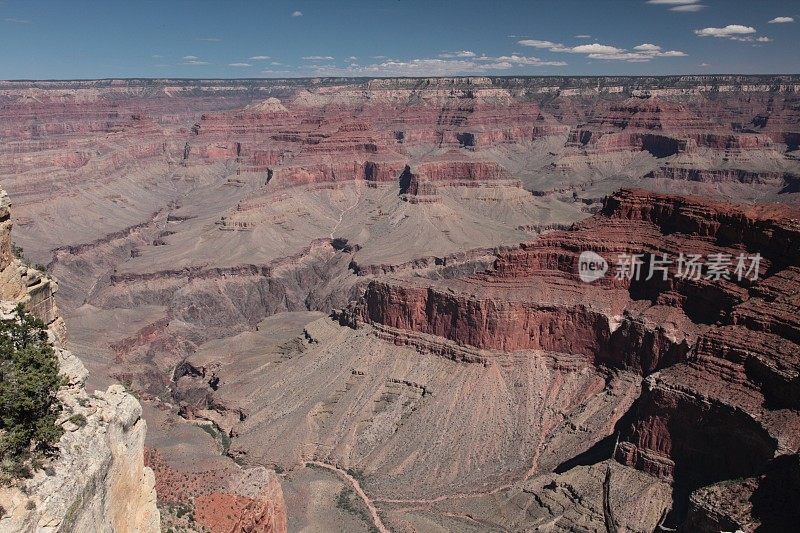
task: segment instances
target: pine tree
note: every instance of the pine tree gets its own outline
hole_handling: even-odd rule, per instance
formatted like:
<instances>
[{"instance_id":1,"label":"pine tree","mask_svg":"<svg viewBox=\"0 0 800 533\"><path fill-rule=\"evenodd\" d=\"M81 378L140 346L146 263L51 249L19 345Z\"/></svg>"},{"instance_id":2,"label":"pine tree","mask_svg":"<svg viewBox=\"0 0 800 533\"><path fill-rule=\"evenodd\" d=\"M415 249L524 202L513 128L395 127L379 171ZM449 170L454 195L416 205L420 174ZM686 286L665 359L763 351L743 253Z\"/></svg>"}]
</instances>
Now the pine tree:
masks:
<instances>
[{"instance_id":1,"label":"pine tree","mask_svg":"<svg viewBox=\"0 0 800 533\"><path fill-rule=\"evenodd\" d=\"M39 467L42 458L54 451L54 447L64 430L55 423L62 409L56 394L62 383L56 355L48 340L45 324L27 312L19 305L13 318L0 321L0 461L4 480L29 475L30 469Z\"/></svg>"}]
</instances>

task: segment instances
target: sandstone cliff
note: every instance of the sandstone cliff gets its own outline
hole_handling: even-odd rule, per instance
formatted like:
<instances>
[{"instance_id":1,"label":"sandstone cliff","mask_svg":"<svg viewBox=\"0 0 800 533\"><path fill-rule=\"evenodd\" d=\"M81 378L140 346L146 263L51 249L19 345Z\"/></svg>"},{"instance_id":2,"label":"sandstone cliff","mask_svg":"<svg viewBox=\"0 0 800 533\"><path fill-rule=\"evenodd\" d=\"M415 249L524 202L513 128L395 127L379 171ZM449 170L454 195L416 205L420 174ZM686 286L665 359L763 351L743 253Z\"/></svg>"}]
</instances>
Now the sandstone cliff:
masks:
<instances>
[{"instance_id":1,"label":"sandstone cliff","mask_svg":"<svg viewBox=\"0 0 800 533\"><path fill-rule=\"evenodd\" d=\"M0 189L0 315L9 319L17 303L22 303L29 311L48 324L49 334L55 348L66 384L57 394L64 407L59 421L65 432L58 444L59 455L30 478L18 481L15 485L0 488L0 531L59 531L156 532L160 530L153 472L144 466L143 456L146 427L140 404L118 384L89 395L84 386L88 373L81 361L75 355L61 347L64 337L64 326L54 303L55 282L41 272L24 264L12 254L10 237L11 225L8 196Z\"/></svg>"}]
</instances>

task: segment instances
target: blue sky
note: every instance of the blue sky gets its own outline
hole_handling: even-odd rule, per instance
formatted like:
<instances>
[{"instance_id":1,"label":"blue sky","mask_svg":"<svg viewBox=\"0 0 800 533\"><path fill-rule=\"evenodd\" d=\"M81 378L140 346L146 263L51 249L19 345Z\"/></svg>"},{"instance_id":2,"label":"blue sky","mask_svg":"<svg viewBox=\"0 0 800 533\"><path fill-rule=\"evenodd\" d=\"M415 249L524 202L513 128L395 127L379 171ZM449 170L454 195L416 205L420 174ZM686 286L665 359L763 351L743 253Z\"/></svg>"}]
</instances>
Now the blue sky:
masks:
<instances>
[{"instance_id":1,"label":"blue sky","mask_svg":"<svg viewBox=\"0 0 800 533\"><path fill-rule=\"evenodd\" d=\"M62 79L136 77L219 78L320 76L553 75L712 73L800 73L800 1L774 0L483 0L301 0L285 1L137 0L0 0L0 79Z\"/></svg>"}]
</instances>

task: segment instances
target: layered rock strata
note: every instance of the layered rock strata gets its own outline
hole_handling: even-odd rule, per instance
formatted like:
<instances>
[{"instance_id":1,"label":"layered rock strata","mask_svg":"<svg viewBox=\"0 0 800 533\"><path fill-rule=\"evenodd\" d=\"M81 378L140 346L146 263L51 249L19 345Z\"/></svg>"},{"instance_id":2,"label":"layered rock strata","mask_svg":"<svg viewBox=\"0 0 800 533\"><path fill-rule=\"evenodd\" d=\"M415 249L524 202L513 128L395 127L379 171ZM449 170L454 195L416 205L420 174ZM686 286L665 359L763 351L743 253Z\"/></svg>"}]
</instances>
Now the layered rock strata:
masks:
<instances>
[{"instance_id":1,"label":"layered rock strata","mask_svg":"<svg viewBox=\"0 0 800 533\"><path fill-rule=\"evenodd\" d=\"M766 479L773 464L786 456L796 457L800 446L800 418L797 414L800 329L797 296L800 285L800 211L776 205L735 206L692 197L660 195L639 190L623 190L608 198L601 213L567 231L556 231L511 250L498 252L493 266L484 273L438 281L422 279L384 279L371 282L353 321L372 324L379 337L463 361L487 361L491 351L535 350L576 354L595 364L644 375L643 392L620 430L614 458L689 491L725 480L753 477L756 487ZM718 253L732 261L728 278L715 279L705 267L697 279L679 276L673 263L647 280L649 257L677 257L682 253L713 257ZM604 257L610 267L607 275L589 284L578 280L579 254L590 250ZM645 265L638 280L613 275L624 265L624 254L638 254ZM757 269L740 280L734 273L738 255L761 257ZM701 505L694 504L692 520L698 521ZM748 520L768 519L755 512Z\"/></svg>"}]
</instances>

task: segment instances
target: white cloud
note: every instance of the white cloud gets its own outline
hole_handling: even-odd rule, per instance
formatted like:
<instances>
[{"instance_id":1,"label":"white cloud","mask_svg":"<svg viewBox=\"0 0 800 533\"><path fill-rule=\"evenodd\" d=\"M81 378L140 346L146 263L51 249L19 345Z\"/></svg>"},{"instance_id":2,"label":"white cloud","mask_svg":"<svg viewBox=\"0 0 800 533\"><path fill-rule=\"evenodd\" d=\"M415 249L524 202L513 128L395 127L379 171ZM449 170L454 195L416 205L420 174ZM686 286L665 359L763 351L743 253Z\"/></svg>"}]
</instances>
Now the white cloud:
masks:
<instances>
[{"instance_id":1,"label":"white cloud","mask_svg":"<svg viewBox=\"0 0 800 533\"><path fill-rule=\"evenodd\" d=\"M438 55L443 58L471 58L477 56L474 52L467 50L461 50L456 52L446 52Z\"/></svg>"},{"instance_id":2,"label":"white cloud","mask_svg":"<svg viewBox=\"0 0 800 533\"><path fill-rule=\"evenodd\" d=\"M220 38L212 37L208 37L206 38L200 38L196 39L199 41L214 42L220 42L223 40Z\"/></svg>"},{"instance_id":3,"label":"white cloud","mask_svg":"<svg viewBox=\"0 0 800 533\"><path fill-rule=\"evenodd\" d=\"M793 17L785 16L779 16L768 21L768 23L773 24L787 23L791 23L795 21Z\"/></svg>"},{"instance_id":4,"label":"white cloud","mask_svg":"<svg viewBox=\"0 0 800 533\"><path fill-rule=\"evenodd\" d=\"M242 62L237 62L233 63L229 63L228 66L235 67L251 67L252 65L248 63Z\"/></svg>"},{"instance_id":5,"label":"white cloud","mask_svg":"<svg viewBox=\"0 0 800 533\"><path fill-rule=\"evenodd\" d=\"M763 36L755 39L757 42L761 42L763 43L767 42L771 42L774 40L768 37Z\"/></svg>"},{"instance_id":6,"label":"white cloud","mask_svg":"<svg viewBox=\"0 0 800 533\"><path fill-rule=\"evenodd\" d=\"M562 44L555 43L552 41L541 41L537 39L523 39L520 41L516 41L523 46L529 46L535 48L542 48L546 50L550 50L552 52L569 52L570 49Z\"/></svg>"},{"instance_id":7,"label":"white cloud","mask_svg":"<svg viewBox=\"0 0 800 533\"><path fill-rule=\"evenodd\" d=\"M12 18L4 18L5 22L13 23L18 24L31 24L31 21L26 19Z\"/></svg>"},{"instance_id":8,"label":"white cloud","mask_svg":"<svg viewBox=\"0 0 800 533\"><path fill-rule=\"evenodd\" d=\"M358 60L358 57L354 56L350 56L346 58L346 61L353 62Z\"/></svg>"},{"instance_id":9,"label":"white cloud","mask_svg":"<svg viewBox=\"0 0 800 533\"><path fill-rule=\"evenodd\" d=\"M657 57L683 57L687 55L683 52L675 50L663 51L660 46L649 43L640 44L631 51L614 46L596 43L569 47L562 44L543 40L525 39L517 42L522 45L547 50L558 53L584 54L591 59L616 60L631 62L646 62Z\"/></svg>"},{"instance_id":10,"label":"white cloud","mask_svg":"<svg viewBox=\"0 0 800 533\"><path fill-rule=\"evenodd\" d=\"M303 15L304 14L300 11L295 11L290 15L293 17L302 17Z\"/></svg>"},{"instance_id":11,"label":"white cloud","mask_svg":"<svg viewBox=\"0 0 800 533\"><path fill-rule=\"evenodd\" d=\"M567 53L580 53L589 54L593 53L608 54L617 53L624 50L612 46L595 43L593 44L579 45L572 47L568 47L560 43L555 43L551 41L530 39L518 40L518 44L525 46L541 49L546 49L552 52Z\"/></svg>"},{"instance_id":12,"label":"white cloud","mask_svg":"<svg viewBox=\"0 0 800 533\"><path fill-rule=\"evenodd\" d=\"M183 65L190 65L194 66L201 65L207 65L209 62L201 60L196 56L188 55L183 57Z\"/></svg>"},{"instance_id":13,"label":"white cloud","mask_svg":"<svg viewBox=\"0 0 800 533\"><path fill-rule=\"evenodd\" d=\"M711 66L707 63L703 62L704 63L700 63L699 66L705 68Z\"/></svg>"},{"instance_id":14,"label":"white cloud","mask_svg":"<svg viewBox=\"0 0 800 533\"><path fill-rule=\"evenodd\" d=\"M611 46L596 43L592 44L575 46L568 50L569 53L600 54L605 55L619 53L625 50Z\"/></svg>"},{"instance_id":15,"label":"white cloud","mask_svg":"<svg viewBox=\"0 0 800 533\"><path fill-rule=\"evenodd\" d=\"M544 40L525 39L520 41L519 39L518 44L525 46L537 48L544 49L563 48L563 46L552 42Z\"/></svg>"},{"instance_id":16,"label":"white cloud","mask_svg":"<svg viewBox=\"0 0 800 533\"><path fill-rule=\"evenodd\" d=\"M675 6L670 8L670 11L681 12L697 12L705 8L706 6L702 4L689 4L685 5L681 5Z\"/></svg>"},{"instance_id":17,"label":"white cloud","mask_svg":"<svg viewBox=\"0 0 800 533\"><path fill-rule=\"evenodd\" d=\"M581 34L573 36L577 39L590 39L591 37L591 35L585 34Z\"/></svg>"},{"instance_id":18,"label":"white cloud","mask_svg":"<svg viewBox=\"0 0 800 533\"><path fill-rule=\"evenodd\" d=\"M735 39L744 36L756 33L755 29L751 27L737 24L732 24L721 28L709 27L697 30L693 30L695 34L701 37L730 38Z\"/></svg>"},{"instance_id":19,"label":"white cloud","mask_svg":"<svg viewBox=\"0 0 800 533\"><path fill-rule=\"evenodd\" d=\"M697 12L707 7L703 4L699 4L699 0L648 0L647 4L670 6L669 9L676 12Z\"/></svg>"},{"instance_id":20,"label":"white cloud","mask_svg":"<svg viewBox=\"0 0 800 533\"><path fill-rule=\"evenodd\" d=\"M272 58L270 56L262 55L255 55L257 56L252 56L247 59L257 61L263 60L267 60Z\"/></svg>"},{"instance_id":21,"label":"white cloud","mask_svg":"<svg viewBox=\"0 0 800 533\"><path fill-rule=\"evenodd\" d=\"M334 57L330 56L305 56L302 59L310 61L334 60Z\"/></svg>"},{"instance_id":22,"label":"white cloud","mask_svg":"<svg viewBox=\"0 0 800 533\"><path fill-rule=\"evenodd\" d=\"M619 52L607 54L595 53L590 53L587 57L591 59L614 60L618 60L630 62L647 62L652 58L649 56L633 52L624 52Z\"/></svg>"},{"instance_id":23,"label":"white cloud","mask_svg":"<svg viewBox=\"0 0 800 533\"><path fill-rule=\"evenodd\" d=\"M472 58L424 58L405 60L388 59L384 61L367 65L350 64L343 67L332 65L314 65L310 66L314 75L323 76L443 76L469 74L478 74L493 71L504 71L515 67L534 66L565 66L567 62L559 61L544 61L538 58L513 54L514 55L494 57L483 55Z\"/></svg>"},{"instance_id":24,"label":"white cloud","mask_svg":"<svg viewBox=\"0 0 800 533\"><path fill-rule=\"evenodd\" d=\"M273 61L273 62L269 63L274 66L279 66L283 65L282 63Z\"/></svg>"},{"instance_id":25,"label":"white cloud","mask_svg":"<svg viewBox=\"0 0 800 533\"><path fill-rule=\"evenodd\" d=\"M536 57L528 56L521 56L517 54L513 54L509 56L500 56L495 58L486 56L482 56L477 60L484 61L493 61L497 64L504 64L509 63L512 65L539 66L566 66L568 63L561 61L544 61Z\"/></svg>"}]
</instances>

